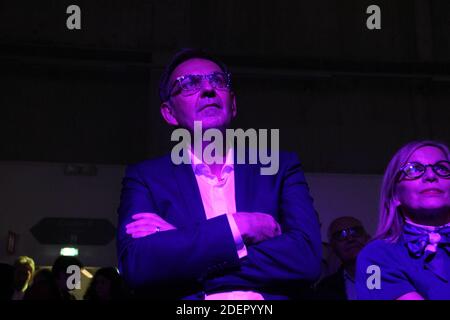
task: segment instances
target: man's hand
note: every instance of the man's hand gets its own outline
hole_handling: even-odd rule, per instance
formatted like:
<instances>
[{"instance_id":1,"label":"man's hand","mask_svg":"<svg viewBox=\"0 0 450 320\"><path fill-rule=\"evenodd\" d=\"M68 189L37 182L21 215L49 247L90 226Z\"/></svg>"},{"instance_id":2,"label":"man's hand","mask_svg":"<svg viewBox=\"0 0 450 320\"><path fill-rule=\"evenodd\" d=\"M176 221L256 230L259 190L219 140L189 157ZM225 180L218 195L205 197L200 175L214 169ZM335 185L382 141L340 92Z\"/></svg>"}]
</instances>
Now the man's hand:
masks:
<instances>
[{"instance_id":1,"label":"man's hand","mask_svg":"<svg viewBox=\"0 0 450 320\"><path fill-rule=\"evenodd\" d=\"M151 234L162 231L166 231L176 229L174 226L167 222L156 214L152 213L139 213L132 216L135 221L130 223L126 225L126 232L134 238L139 238L144 237Z\"/></svg>"},{"instance_id":2,"label":"man's hand","mask_svg":"<svg viewBox=\"0 0 450 320\"><path fill-rule=\"evenodd\" d=\"M281 234L281 229L279 225L271 215L265 213L255 212L236 212L233 216L235 220L237 226L241 234L243 240L245 244L249 245L258 243L265 240L272 238Z\"/></svg>"}]
</instances>

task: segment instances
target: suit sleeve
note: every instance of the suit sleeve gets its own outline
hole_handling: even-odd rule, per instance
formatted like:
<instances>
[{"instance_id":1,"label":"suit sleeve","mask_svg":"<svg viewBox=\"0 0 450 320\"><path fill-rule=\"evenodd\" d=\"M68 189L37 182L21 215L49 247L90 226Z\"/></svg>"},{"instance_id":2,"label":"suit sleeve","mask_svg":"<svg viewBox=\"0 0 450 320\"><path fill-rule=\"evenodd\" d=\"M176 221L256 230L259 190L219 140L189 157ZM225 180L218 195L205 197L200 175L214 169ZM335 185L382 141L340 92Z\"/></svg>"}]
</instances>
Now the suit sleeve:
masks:
<instances>
[{"instance_id":1,"label":"suit sleeve","mask_svg":"<svg viewBox=\"0 0 450 320\"><path fill-rule=\"evenodd\" d=\"M248 247L248 253L247 258L242 260L241 276L258 282L263 286L294 286L300 282L314 283L319 277L321 269L321 244L320 227L317 215L313 207L313 202L299 161L295 153L289 154L287 169L283 173L283 184L280 197L280 225L282 229L282 234L276 237Z\"/></svg>"},{"instance_id":2,"label":"suit sleeve","mask_svg":"<svg viewBox=\"0 0 450 320\"><path fill-rule=\"evenodd\" d=\"M131 215L141 212L150 212L159 214L152 196L151 188L141 179L137 166L129 166L124 177L119 211L118 233L117 242L119 267L126 281L134 288L139 288L151 286L170 286L170 284L179 285L184 282L200 281L210 273L215 272L218 266L231 266L239 264L239 260L227 217L223 215L203 222L188 229L179 229L157 233L141 238L134 239L127 234L125 226L132 221Z\"/></svg>"}]
</instances>

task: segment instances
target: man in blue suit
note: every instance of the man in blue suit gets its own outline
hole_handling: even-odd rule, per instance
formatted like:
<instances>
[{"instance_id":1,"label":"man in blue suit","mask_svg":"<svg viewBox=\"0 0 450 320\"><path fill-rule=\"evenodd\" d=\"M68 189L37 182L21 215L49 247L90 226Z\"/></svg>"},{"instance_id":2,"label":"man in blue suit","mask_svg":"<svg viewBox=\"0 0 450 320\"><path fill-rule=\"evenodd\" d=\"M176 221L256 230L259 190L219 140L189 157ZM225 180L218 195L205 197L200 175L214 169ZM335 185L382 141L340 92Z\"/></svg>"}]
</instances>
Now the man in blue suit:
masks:
<instances>
[{"instance_id":1,"label":"man in blue suit","mask_svg":"<svg viewBox=\"0 0 450 320\"><path fill-rule=\"evenodd\" d=\"M117 240L119 267L126 281L139 295L154 298L169 298L237 300L283 299L299 297L299 293L317 280L320 274L321 244L319 225L300 162L294 153L279 152L279 167L276 175L261 175L261 164L239 164L233 148L224 148L222 162L208 164L194 152L189 152L190 164L175 164L170 155L131 165L126 170L120 202ZM204 130L214 128L225 134L237 112L235 95L231 86L231 77L226 66L215 58L197 50L181 50L167 66L160 83L161 113L167 124L194 132L194 122L200 121Z\"/></svg>"}]
</instances>

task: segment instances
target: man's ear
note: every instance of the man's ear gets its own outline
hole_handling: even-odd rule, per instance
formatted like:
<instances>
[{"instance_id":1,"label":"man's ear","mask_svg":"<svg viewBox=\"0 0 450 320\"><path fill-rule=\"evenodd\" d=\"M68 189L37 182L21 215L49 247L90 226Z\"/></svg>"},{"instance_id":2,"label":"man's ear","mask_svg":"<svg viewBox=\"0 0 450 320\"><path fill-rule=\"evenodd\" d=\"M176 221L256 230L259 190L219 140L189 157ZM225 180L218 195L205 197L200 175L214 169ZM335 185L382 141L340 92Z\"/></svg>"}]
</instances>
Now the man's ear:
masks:
<instances>
[{"instance_id":1,"label":"man's ear","mask_svg":"<svg viewBox=\"0 0 450 320\"><path fill-rule=\"evenodd\" d=\"M237 113L236 101L236 97L234 93L235 92L231 92L232 99L232 103L231 107L232 111L232 118L234 119L236 117Z\"/></svg>"},{"instance_id":2,"label":"man's ear","mask_svg":"<svg viewBox=\"0 0 450 320\"><path fill-rule=\"evenodd\" d=\"M173 109L169 102L167 101L168 102L163 102L160 107L160 109L162 116L164 119L169 125L178 126L178 122L175 117Z\"/></svg>"}]
</instances>

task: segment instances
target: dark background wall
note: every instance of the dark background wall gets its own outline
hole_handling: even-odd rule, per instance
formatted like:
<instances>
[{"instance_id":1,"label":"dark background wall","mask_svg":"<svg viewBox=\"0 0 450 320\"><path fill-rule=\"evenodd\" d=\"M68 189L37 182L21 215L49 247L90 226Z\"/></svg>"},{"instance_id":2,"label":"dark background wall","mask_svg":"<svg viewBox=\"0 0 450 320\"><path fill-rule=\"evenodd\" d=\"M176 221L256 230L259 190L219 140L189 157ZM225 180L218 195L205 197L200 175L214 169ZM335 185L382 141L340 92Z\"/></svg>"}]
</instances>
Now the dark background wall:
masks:
<instances>
[{"instance_id":1,"label":"dark background wall","mask_svg":"<svg viewBox=\"0 0 450 320\"><path fill-rule=\"evenodd\" d=\"M238 96L238 127L280 128L282 147L299 151L308 172L381 173L393 151L408 140L428 138L450 141L448 98L450 94L449 58L450 3L444 0L348 1L327 0L311 1L188 1L110 1L2 1L0 5L0 69L2 116L0 120L1 147L0 160L9 160L124 164L168 151L169 131L160 119L156 89L162 67L173 52L181 47L203 47L222 57L231 67ZM74 3L81 7L82 30L67 30L66 25L66 7ZM371 3L381 7L381 30L368 30L366 9Z\"/></svg>"}]
</instances>

